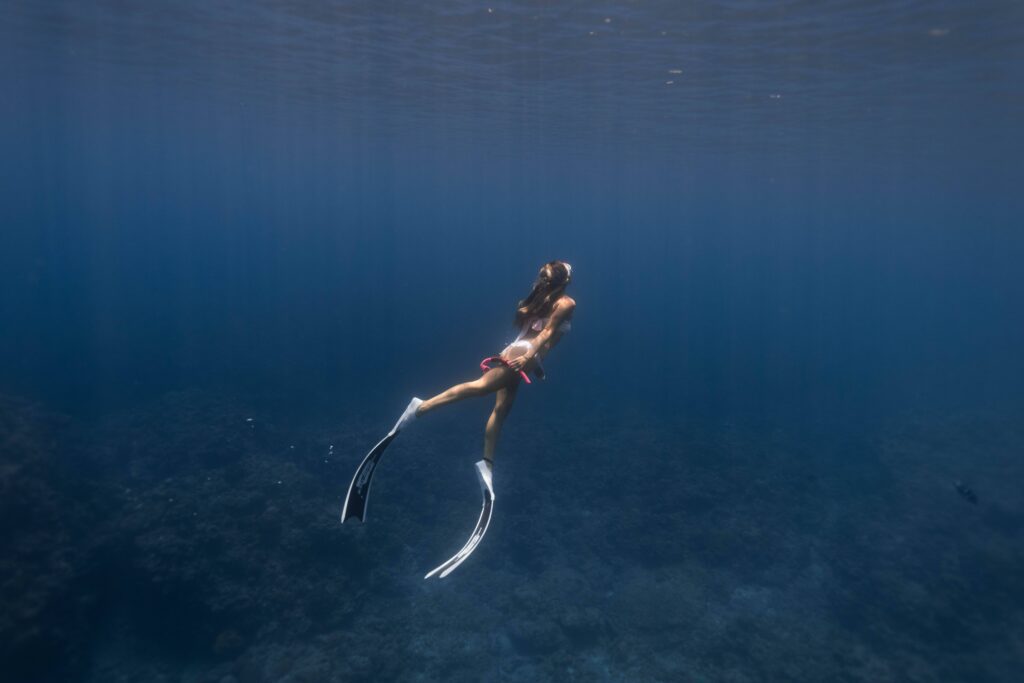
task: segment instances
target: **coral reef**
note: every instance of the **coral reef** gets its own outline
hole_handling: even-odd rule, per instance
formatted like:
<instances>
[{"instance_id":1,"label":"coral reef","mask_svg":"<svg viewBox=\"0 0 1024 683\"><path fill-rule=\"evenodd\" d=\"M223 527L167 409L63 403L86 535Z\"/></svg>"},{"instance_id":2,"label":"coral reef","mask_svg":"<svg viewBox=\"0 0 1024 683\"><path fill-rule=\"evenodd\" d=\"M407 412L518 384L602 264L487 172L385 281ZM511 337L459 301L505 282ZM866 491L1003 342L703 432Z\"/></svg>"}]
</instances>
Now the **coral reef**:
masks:
<instances>
[{"instance_id":1,"label":"coral reef","mask_svg":"<svg viewBox=\"0 0 1024 683\"><path fill-rule=\"evenodd\" d=\"M96 595L83 584L82 577L96 568L92 564L103 538L96 521L110 512L96 479L81 476L84 459L80 442L67 419L47 412L32 403L0 395L0 583L0 658L5 662L8 673L29 681L58 662L74 665L83 655L80 636L96 606Z\"/></svg>"},{"instance_id":2,"label":"coral reef","mask_svg":"<svg viewBox=\"0 0 1024 683\"><path fill-rule=\"evenodd\" d=\"M36 680L177 681L192 683L296 683L322 681L643 681L676 680L1012 681L1024 658L1023 502L1017 488L1024 435L1012 418L978 415L917 416L858 431L833 428L790 432L775 427L651 418L609 425L600 419L507 432L496 474L497 514L484 544L474 557L444 582L423 582L422 573L464 541L479 504L468 443L477 443L479 425L447 417L420 425L393 445L377 475L367 524L338 525L340 498L361 452L388 426L345 416L331 423L280 418L229 396L184 392L79 426L8 398L0 415L4 535L0 633L7 659ZM966 505L950 485L967 478L982 496L978 506Z\"/></svg>"}]
</instances>

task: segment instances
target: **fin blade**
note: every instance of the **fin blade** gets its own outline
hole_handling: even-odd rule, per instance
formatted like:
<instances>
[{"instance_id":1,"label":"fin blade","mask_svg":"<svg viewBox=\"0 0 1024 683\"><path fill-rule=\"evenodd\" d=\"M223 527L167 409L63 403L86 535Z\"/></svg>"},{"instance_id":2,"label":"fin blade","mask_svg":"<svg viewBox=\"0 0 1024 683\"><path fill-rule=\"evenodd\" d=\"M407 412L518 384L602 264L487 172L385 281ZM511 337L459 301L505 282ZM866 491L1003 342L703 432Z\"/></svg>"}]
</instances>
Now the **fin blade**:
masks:
<instances>
[{"instance_id":1,"label":"fin blade","mask_svg":"<svg viewBox=\"0 0 1024 683\"><path fill-rule=\"evenodd\" d=\"M494 497L490 473L483 460L476 463L478 477L483 497L481 511L474 529L466 543L457 553L440 565L426 574L424 580L436 576L440 578L445 578L467 559L472 554L483 538L489 526L493 511Z\"/></svg>"},{"instance_id":2,"label":"fin blade","mask_svg":"<svg viewBox=\"0 0 1024 683\"><path fill-rule=\"evenodd\" d=\"M386 448L397 435L399 431L392 429L381 441L376 444L364 458L354 475L347 492L341 515L341 524L353 518L364 522L373 474Z\"/></svg>"}]
</instances>

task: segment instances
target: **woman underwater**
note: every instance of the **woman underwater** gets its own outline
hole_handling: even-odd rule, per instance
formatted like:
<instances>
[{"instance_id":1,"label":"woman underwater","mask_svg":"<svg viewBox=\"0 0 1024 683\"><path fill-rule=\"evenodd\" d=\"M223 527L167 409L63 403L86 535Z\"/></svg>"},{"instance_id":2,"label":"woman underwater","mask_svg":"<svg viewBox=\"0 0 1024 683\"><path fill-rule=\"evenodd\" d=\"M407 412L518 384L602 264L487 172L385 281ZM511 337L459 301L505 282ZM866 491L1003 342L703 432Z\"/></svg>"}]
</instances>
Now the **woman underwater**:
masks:
<instances>
[{"instance_id":1,"label":"woman underwater","mask_svg":"<svg viewBox=\"0 0 1024 683\"><path fill-rule=\"evenodd\" d=\"M522 380L530 383L528 372L539 378L544 378L542 360L571 328L571 320L576 302L564 292L571 281L572 269L570 263L555 260L543 265L529 294L519 302L515 316L515 324L520 333L499 355L487 358L481 363L482 375L479 379L457 384L426 400L413 398L392 430L366 456L352 480L342 513L342 523L353 517L364 521L366 504L373 472L384 450L401 430L420 417L440 407L468 398L496 393L495 405L485 427L483 457L476 465L484 497L484 505L475 530L461 551L424 577L438 576L442 578L456 568L475 548L486 530L493 507L492 471L497 440Z\"/></svg>"}]
</instances>

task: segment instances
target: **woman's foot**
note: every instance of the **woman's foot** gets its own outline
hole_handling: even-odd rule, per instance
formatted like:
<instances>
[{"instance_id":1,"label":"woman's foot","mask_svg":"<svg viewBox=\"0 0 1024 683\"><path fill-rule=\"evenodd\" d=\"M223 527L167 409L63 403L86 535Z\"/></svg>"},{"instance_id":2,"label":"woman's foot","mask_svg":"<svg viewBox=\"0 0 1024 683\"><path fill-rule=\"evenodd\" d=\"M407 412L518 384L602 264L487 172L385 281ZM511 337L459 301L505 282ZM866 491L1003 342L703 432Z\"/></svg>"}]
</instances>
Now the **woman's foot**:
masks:
<instances>
[{"instance_id":1,"label":"woman's foot","mask_svg":"<svg viewBox=\"0 0 1024 683\"><path fill-rule=\"evenodd\" d=\"M409 423L416 419L418 410L423 401L424 400L414 397L410 402L395 426L393 431L397 432L404 428Z\"/></svg>"}]
</instances>

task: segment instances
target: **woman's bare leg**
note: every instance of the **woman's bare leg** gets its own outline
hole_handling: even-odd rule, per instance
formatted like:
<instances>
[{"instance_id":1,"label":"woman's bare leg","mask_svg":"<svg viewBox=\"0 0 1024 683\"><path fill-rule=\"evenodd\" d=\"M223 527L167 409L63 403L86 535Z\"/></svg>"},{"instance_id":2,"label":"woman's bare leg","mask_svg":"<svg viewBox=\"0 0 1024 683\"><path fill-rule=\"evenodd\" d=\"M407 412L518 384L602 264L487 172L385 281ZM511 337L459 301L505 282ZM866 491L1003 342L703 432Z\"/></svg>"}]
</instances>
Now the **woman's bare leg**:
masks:
<instances>
[{"instance_id":1,"label":"woman's bare leg","mask_svg":"<svg viewBox=\"0 0 1024 683\"><path fill-rule=\"evenodd\" d=\"M513 382L508 386L499 389L496 393L495 406L487 422L485 433L483 458L493 466L494 457L497 440L504 422L513 404L519 384Z\"/></svg>"},{"instance_id":2,"label":"woman's bare leg","mask_svg":"<svg viewBox=\"0 0 1024 683\"><path fill-rule=\"evenodd\" d=\"M500 367L489 370L476 380L455 385L435 396L424 401L419 407L416 414L420 416L439 407L468 398L485 395L501 389L511 383L515 384L514 376L508 368Z\"/></svg>"}]
</instances>

